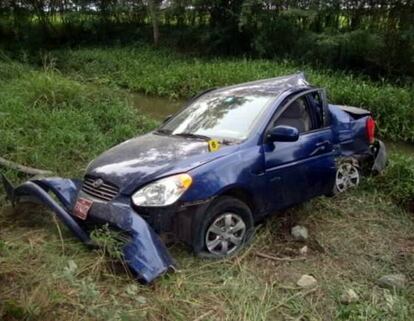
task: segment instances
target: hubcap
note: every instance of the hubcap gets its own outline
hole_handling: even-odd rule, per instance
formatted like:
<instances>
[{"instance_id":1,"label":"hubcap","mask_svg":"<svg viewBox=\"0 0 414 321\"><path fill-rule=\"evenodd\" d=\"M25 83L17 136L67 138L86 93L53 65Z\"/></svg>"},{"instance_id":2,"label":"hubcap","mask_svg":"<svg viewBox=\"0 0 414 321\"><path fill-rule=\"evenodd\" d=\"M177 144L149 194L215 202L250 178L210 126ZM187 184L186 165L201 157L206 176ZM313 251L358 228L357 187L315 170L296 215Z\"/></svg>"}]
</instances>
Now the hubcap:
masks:
<instances>
[{"instance_id":1,"label":"hubcap","mask_svg":"<svg viewBox=\"0 0 414 321\"><path fill-rule=\"evenodd\" d=\"M342 192L346 190L359 184L359 178L360 180L358 169L353 165L349 163L345 163L340 165L337 171L336 176L336 185L338 192Z\"/></svg>"},{"instance_id":2,"label":"hubcap","mask_svg":"<svg viewBox=\"0 0 414 321\"><path fill-rule=\"evenodd\" d=\"M209 252L220 256L224 256L230 254L240 247L244 237L246 230L246 226L244 222L240 216L234 213L224 213L217 217L213 223L208 227L206 234L206 245Z\"/></svg>"}]
</instances>

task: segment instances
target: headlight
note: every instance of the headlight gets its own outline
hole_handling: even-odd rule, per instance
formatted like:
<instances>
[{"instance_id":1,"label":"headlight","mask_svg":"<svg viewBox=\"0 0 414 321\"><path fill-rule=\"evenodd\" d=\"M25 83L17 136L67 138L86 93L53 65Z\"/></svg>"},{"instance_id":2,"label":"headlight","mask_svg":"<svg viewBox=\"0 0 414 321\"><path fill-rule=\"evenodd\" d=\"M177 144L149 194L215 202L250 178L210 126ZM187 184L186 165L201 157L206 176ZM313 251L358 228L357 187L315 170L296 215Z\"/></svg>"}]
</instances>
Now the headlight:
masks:
<instances>
[{"instance_id":1,"label":"headlight","mask_svg":"<svg viewBox=\"0 0 414 321\"><path fill-rule=\"evenodd\" d=\"M147 185L133 194L132 199L133 203L138 206L167 206L172 204L178 200L185 191L189 188L192 183L192 179L190 175L186 174L180 174L161 179Z\"/></svg>"}]
</instances>

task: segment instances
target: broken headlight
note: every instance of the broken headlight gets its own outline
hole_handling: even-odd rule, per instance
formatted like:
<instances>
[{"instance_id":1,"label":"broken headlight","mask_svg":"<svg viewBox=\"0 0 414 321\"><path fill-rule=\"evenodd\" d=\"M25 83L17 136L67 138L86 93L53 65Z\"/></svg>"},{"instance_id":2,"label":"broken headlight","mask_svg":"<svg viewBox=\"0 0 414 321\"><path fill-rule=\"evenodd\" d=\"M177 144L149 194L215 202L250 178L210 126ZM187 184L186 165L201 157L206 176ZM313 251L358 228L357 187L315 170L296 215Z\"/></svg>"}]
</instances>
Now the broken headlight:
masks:
<instances>
[{"instance_id":1,"label":"broken headlight","mask_svg":"<svg viewBox=\"0 0 414 321\"><path fill-rule=\"evenodd\" d=\"M150 207L159 206L167 206L172 204L177 201L186 190L190 187L192 183L192 179L190 175L186 174L180 174L168 177L153 182L145 186L132 195L132 199L133 203L137 206L146 206Z\"/></svg>"}]
</instances>

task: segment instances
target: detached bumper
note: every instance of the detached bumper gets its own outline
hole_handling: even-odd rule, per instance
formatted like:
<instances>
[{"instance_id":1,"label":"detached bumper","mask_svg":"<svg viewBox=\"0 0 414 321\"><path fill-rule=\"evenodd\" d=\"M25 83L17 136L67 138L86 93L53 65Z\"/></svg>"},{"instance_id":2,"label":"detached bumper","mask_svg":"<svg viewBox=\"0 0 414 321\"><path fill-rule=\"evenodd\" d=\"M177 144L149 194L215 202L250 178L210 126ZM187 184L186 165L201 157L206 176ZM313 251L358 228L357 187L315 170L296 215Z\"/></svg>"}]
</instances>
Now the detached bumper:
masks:
<instances>
[{"instance_id":1,"label":"detached bumper","mask_svg":"<svg viewBox=\"0 0 414 321\"><path fill-rule=\"evenodd\" d=\"M136 214L128 204L114 202L112 203L94 203L90 211L87 221L96 219L107 223L129 234L130 240L123 248L124 259L132 271L136 273L138 278L147 283L152 281L169 270L175 269L175 263L169 254L167 249L158 236L146 222L143 218ZM77 180L57 178L51 178L35 180L30 180L20 185L15 188L3 175L2 180L9 200L14 204L18 202L33 202L43 204L53 211L56 215L73 233L76 237L88 246L95 246L90 238L88 233L81 225L81 221L76 218L71 214L77 198L81 185L81 181ZM54 194L58 201L53 198L50 193Z\"/></svg>"},{"instance_id":2,"label":"detached bumper","mask_svg":"<svg viewBox=\"0 0 414 321\"><path fill-rule=\"evenodd\" d=\"M374 161L372 167L372 171L375 173L380 173L384 170L386 166L388 161L388 157L385 145L381 140L376 140L372 146L372 151L374 159Z\"/></svg>"}]
</instances>

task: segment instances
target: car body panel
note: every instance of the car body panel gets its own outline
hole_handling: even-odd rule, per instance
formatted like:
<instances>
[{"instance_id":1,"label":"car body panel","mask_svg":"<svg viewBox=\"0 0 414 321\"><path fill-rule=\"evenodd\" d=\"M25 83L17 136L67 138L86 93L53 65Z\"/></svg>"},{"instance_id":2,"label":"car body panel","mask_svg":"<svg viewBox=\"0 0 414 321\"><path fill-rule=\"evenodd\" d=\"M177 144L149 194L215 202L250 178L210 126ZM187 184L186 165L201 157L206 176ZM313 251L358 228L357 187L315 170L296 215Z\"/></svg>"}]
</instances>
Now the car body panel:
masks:
<instances>
[{"instance_id":1,"label":"car body panel","mask_svg":"<svg viewBox=\"0 0 414 321\"><path fill-rule=\"evenodd\" d=\"M320 130L300 135L299 140L295 142L276 142L266 144L264 148L265 152L265 168L268 184L268 199L273 201L270 210L279 210L311 198L316 195L320 195L326 193L333 184L333 178L335 174L335 159L333 151L331 127ZM294 189L295 193L291 193Z\"/></svg>"},{"instance_id":2,"label":"car body panel","mask_svg":"<svg viewBox=\"0 0 414 321\"><path fill-rule=\"evenodd\" d=\"M215 160L204 166L193 169L189 173L194 179L192 188L183 195L181 200L184 202L193 202L199 200L208 199L235 189L240 189L244 191L252 197L252 201L257 204L259 209L266 203L265 199L266 181L263 172L263 159L256 157L261 153L262 147L258 145L240 149L236 152Z\"/></svg>"},{"instance_id":3,"label":"car body panel","mask_svg":"<svg viewBox=\"0 0 414 321\"><path fill-rule=\"evenodd\" d=\"M202 165L222 156L232 152L238 146L224 146L218 152L210 153L208 149L208 144L206 141L190 139L180 137L161 135L154 132L128 140L110 149L99 156L89 164L86 173L93 177L99 177L120 187L121 194L129 195L142 185L155 179L170 175L177 173L186 172L191 169Z\"/></svg>"},{"instance_id":4,"label":"car body panel","mask_svg":"<svg viewBox=\"0 0 414 321\"><path fill-rule=\"evenodd\" d=\"M364 153L369 152L369 143L366 137L366 121L369 116L365 116L355 119L338 105L329 105L329 109L331 117L334 143L339 146L340 152L343 156L349 156L353 154Z\"/></svg>"}]
</instances>

